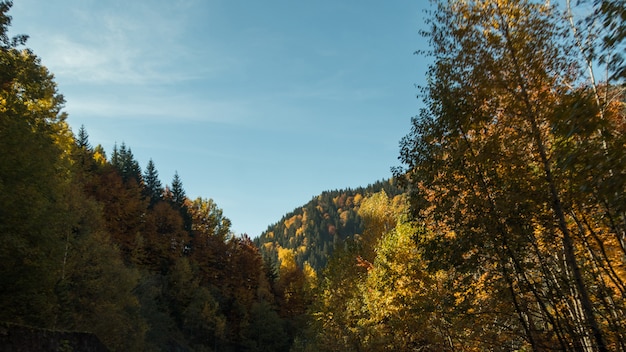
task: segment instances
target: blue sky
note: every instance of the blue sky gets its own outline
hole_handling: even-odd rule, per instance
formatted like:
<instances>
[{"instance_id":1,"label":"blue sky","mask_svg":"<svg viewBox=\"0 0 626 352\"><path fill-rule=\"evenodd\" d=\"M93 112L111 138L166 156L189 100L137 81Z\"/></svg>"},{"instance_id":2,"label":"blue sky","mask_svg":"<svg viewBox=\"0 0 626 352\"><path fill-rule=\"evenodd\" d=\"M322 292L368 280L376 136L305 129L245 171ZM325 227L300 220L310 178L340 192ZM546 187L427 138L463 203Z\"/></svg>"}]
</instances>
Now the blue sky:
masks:
<instances>
[{"instance_id":1,"label":"blue sky","mask_svg":"<svg viewBox=\"0 0 626 352\"><path fill-rule=\"evenodd\" d=\"M115 143L129 146L143 169L152 157L164 184L169 184L177 170L189 197L213 198L233 222L232 231L255 237L286 214L325 190L363 186L391 176L390 168L398 165L399 140L410 131L410 117L418 114L420 106L415 85L423 83L428 62L412 53L428 46L419 34L428 1L321 0L317 1L159 0L132 1L124 0L15 0L10 14L13 18L11 33L30 35L28 44L55 76L61 93L65 96L69 123L75 132L84 124L94 145L101 144L109 155Z\"/></svg>"}]
</instances>

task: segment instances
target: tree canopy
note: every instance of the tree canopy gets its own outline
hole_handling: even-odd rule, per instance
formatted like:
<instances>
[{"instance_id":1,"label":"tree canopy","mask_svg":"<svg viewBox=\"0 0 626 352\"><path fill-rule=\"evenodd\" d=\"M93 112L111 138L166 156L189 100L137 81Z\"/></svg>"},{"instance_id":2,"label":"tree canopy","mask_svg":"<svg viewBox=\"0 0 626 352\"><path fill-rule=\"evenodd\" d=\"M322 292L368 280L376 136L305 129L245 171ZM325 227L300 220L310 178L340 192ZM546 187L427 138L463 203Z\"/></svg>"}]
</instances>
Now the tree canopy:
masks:
<instances>
[{"instance_id":1,"label":"tree canopy","mask_svg":"<svg viewBox=\"0 0 626 352\"><path fill-rule=\"evenodd\" d=\"M520 335L506 339L518 346L526 345L535 350L554 348L565 350L616 350L624 347L622 281L623 247L620 243L624 224L620 216L624 183L623 134L624 102L620 87L610 84L611 73L602 84L585 79L585 63L563 13L556 6L529 1L450 1L439 3L428 34L435 63L430 68L428 86L424 87L426 107L413 122L412 132L401 142L401 159L406 166L397 177L406 176L414 216L424 222L430 230L419 237L432 270L446 270L457 292L474 292L476 285L508 302L508 309L491 307L469 295L455 306L457 316L471 317L477 311L485 312L473 322L484 329L483 333L474 328L471 335L457 337L496 345L503 342L495 339L503 321Z\"/></svg>"}]
</instances>

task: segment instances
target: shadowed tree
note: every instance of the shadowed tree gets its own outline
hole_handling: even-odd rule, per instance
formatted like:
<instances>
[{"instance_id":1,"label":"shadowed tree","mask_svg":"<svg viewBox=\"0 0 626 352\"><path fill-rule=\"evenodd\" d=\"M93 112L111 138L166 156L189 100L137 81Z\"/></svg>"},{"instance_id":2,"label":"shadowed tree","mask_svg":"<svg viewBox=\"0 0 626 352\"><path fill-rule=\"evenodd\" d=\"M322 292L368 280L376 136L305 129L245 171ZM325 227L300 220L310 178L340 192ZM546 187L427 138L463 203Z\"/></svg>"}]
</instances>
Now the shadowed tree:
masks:
<instances>
[{"instance_id":1,"label":"shadowed tree","mask_svg":"<svg viewBox=\"0 0 626 352\"><path fill-rule=\"evenodd\" d=\"M150 159L147 165L143 176L144 184L144 188L146 196L150 198L150 207L154 206L155 204L163 199L163 194L164 190L161 183L159 179L158 172L152 159Z\"/></svg>"},{"instance_id":2,"label":"shadowed tree","mask_svg":"<svg viewBox=\"0 0 626 352\"><path fill-rule=\"evenodd\" d=\"M135 159L131 149L122 143L119 148L115 144L111 159L111 163L118 171L124 182L134 181L138 185L142 185L142 175L140 167L138 163Z\"/></svg>"},{"instance_id":3,"label":"shadowed tree","mask_svg":"<svg viewBox=\"0 0 626 352\"><path fill-rule=\"evenodd\" d=\"M26 42L26 36L8 37L8 28L12 19L7 13L13 3L4 0L0 4L0 166L0 253L0 320L26 323L31 325L44 326L52 320L54 303L53 288L61 268L64 238L71 225L65 222L70 215L63 196L69 192L69 157L63 152L70 149L73 142L71 134L65 122L66 115L61 112L64 102L63 96L59 94L51 73L41 64L40 59L29 50L20 47Z\"/></svg>"}]
</instances>

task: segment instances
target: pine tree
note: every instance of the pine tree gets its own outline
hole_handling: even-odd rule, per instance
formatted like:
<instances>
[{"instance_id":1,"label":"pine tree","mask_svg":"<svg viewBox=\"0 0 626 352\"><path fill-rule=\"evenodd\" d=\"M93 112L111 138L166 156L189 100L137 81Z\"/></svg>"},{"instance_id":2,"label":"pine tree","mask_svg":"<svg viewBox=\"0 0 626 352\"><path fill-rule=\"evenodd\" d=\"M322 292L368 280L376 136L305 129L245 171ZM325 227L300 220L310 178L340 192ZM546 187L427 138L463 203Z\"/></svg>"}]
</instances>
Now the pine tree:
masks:
<instances>
[{"instance_id":1,"label":"pine tree","mask_svg":"<svg viewBox=\"0 0 626 352\"><path fill-rule=\"evenodd\" d=\"M77 135L76 143L78 147L86 150L89 151L93 148L92 147L89 142L89 136L86 130L84 125L81 125Z\"/></svg>"},{"instance_id":2,"label":"pine tree","mask_svg":"<svg viewBox=\"0 0 626 352\"><path fill-rule=\"evenodd\" d=\"M121 168L121 159L118 146L117 147L117 143L115 143L112 151L110 163L115 169L120 170Z\"/></svg>"},{"instance_id":3,"label":"pine tree","mask_svg":"<svg viewBox=\"0 0 626 352\"><path fill-rule=\"evenodd\" d=\"M163 199L163 194L164 190L158 176L158 172L152 159L150 159L146 167L143 178L144 182L144 189L146 194L150 199L150 206L154 206L157 202Z\"/></svg>"},{"instance_id":4,"label":"pine tree","mask_svg":"<svg viewBox=\"0 0 626 352\"><path fill-rule=\"evenodd\" d=\"M190 233L192 232L192 210L187 206L188 202L185 190L179 176L177 171L176 171L173 178L171 187L167 187L164 193L164 197L179 211L183 219L184 224L184 228Z\"/></svg>"},{"instance_id":5,"label":"pine tree","mask_svg":"<svg viewBox=\"0 0 626 352\"><path fill-rule=\"evenodd\" d=\"M122 143L119 148L115 144L114 146L111 163L118 171L124 182L132 180L139 185L143 183L142 174L139 164L135 159L131 149L123 142Z\"/></svg>"},{"instance_id":6,"label":"pine tree","mask_svg":"<svg viewBox=\"0 0 626 352\"><path fill-rule=\"evenodd\" d=\"M184 190L182 182L179 177L178 172L175 172L172 182L170 190L171 194L171 201L180 208L183 208L186 198L186 194Z\"/></svg>"}]
</instances>

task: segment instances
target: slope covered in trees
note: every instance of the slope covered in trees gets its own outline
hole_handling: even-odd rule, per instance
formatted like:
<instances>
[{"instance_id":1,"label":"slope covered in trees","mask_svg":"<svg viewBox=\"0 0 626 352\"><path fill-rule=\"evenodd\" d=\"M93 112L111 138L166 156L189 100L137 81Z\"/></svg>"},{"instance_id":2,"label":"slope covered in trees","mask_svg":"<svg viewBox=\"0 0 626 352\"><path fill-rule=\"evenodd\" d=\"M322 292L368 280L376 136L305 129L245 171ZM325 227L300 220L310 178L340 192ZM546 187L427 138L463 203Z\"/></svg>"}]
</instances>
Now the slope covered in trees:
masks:
<instances>
[{"instance_id":1,"label":"slope covered in trees","mask_svg":"<svg viewBox=\"0 0 626 352\"><path fill-rule=\"evenodd\" d=\"M322 269L326 264L335 247L342 246L346 239L362 233L363 229L363 221L358 212L362 200L369 195L384 190L391 196L398 195L401 191L393 180L386 180L377 182L366 187L351 189L328 191L323 192L304 205L287 214L278 222L269 226L267 230L257 238L255 242L264 256L274 261L279 260L280 254L288 250L292 252L298 265L302 267L306 263L316 270Z\"/></svg>"},{"instance_id":2,"label":"slope covered in trees","mask_svg":"<svg viewBox=\"0 0 626 352\"><path fill-rule=\"evenodd\" d=\"M232 235L229 220L211 199L188 199L177 173L169 186L162 186L155 164L150 160L144 172L126 144L116 145L108 158L101 146L91 147L86 129L82 127L75 136L65 121L63 96L58 92L52 75L33 52L25 48L26 36L8 37L10 2L0 2L0 233L0 321L58 331L86 331L94 333L111 351L288 351L304 308L297 308L296 299L285 297L285 290L307 283L295 266L281 269L281 277L272 276L274 271L266 267L258 250L249 237Z\"/></svg>"}]
</instances>

